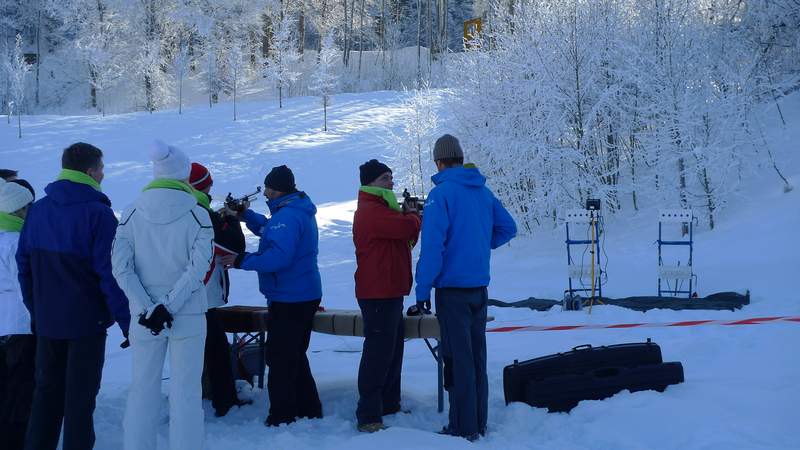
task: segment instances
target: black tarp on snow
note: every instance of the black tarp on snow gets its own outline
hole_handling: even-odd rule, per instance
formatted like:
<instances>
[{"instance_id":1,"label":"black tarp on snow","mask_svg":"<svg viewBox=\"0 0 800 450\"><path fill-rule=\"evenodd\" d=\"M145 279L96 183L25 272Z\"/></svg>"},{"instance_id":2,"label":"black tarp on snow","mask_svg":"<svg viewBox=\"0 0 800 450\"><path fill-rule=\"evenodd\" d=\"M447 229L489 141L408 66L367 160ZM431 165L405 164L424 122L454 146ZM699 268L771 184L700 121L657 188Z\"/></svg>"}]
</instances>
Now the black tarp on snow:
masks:
<instances>
[{"instance_id":1,"label":"black tarp on snow","mask_svg":"<svg viewBox=\"0 0 800 450\"><path fill-rule=\"evenodd\" d=\"M640 296L620 298L613 298L601 297L600 301L604 304L618 306L638 311L646 311L652 309L690 310L732 310L739 309L748 304L750 299L750 294L748 290L744 295L736 292L724 292L712 294L701 298L688 298L645 296ZM506 302L494 299L489 300L489 306L506 307L527 308L538 311L546 311L554 306L561 305L561 301L531 297L527 299L513 302ZM595 300L594 307L602 305Z\"/></svg>"}]
</instances>

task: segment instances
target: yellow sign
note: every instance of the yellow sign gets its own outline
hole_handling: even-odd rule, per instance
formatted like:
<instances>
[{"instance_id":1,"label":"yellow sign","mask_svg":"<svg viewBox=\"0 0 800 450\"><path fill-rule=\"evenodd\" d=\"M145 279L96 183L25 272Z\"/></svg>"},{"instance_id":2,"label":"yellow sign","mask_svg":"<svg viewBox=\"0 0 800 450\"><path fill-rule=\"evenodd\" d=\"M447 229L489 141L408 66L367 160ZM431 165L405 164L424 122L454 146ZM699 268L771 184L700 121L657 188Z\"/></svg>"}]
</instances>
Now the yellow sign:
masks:
<instances>
[{"instance_id":1,"label":"yellow sign","mask_svg":"<svg viewBox=\"0 0 800 450\"><path fill-rule=\"evenodd\" d=\"M479 37L481 30L482 22L482 18L477 18L464 21L463 30L465 46L467 49L479 47L477 43L471 42L475 39Z\"/></svg>"}]
</instances>

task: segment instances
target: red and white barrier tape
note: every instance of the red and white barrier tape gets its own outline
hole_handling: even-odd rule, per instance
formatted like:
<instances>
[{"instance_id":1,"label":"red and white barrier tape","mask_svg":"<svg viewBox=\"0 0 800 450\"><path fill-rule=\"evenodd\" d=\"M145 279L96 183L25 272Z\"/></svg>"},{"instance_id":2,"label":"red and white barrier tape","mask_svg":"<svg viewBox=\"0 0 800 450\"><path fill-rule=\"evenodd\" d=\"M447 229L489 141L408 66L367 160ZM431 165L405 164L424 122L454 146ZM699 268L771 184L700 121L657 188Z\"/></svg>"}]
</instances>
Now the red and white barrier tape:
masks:
<instances>
[{"instance_id":1,"label":"red and white barrier tape","mask_svg":"<svg viewBox=\"0 0 800 450\"><path fill-rule=\"evenodd\" d=\"M584 329L623 329L638 328L661 327L681 327L713 325L721 325L725 326L734 325L754 325L767 323L784 322L789 322L800 323L800 316L780 316L778 317L763 317L732 321L718 320L700 320L676 322L652 323L601 324L546 326L529 325L525 326L509 326L492 328L488 328L486 332L505 332L528 331L564 331Z\"/></svg>"}]
</instances>

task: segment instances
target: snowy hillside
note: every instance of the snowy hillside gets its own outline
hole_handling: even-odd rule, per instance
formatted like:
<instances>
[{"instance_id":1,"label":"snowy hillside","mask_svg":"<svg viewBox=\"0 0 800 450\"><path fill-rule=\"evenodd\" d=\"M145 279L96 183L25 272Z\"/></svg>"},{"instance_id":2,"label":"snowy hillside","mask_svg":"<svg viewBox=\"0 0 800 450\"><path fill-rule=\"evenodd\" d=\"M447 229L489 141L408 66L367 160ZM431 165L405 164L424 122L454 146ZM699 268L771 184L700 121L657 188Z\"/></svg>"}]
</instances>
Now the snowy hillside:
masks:
<instances>
[{"instance_id":1,"label":"snowy hillside","mask_svg":"<svg viewBox=\"0 0 800 450\"><path fill-rule=\"evenodd\" d=\"M436 366L422 340L407 341L403 377L403 403L412 413L387 418L388 430L366 436L355 431L356 381L362 339L313 334L309 357L323 404L325 419L305 420L275 429L262 426L267 410L267 393L242 384L243 396L255 399L254 404L215 419L210 403L205 404L208 449L385 449L480 448L529 449L797 449L797 414L800 401L800 353L794 348L800 340L800 323L784 322L765 325L494 333L488 335L490 398L488 436L476 443L435 434L448 420L436 411ZM298 185L318 204L324 307L358 309L353 293L355 260L350 228L358 184L358 164L393 153L385 142L389 130L399 131L407 119L400 105L405 95L392 92L337 95L328 115L329 133L320 133L322 114L318 98L290 98L280 111L274 102L239 103L239 121L232 122L232 105L185 107L182 116L173 110L110 116L26 116L25 137L17 140L15 127L0 122L0 167L16 169L41 192L59 171L61 149L76 140L92 143L105 151L106 177L103 186L118 212L134 199L151 176L146 148L154 137L180 147L212 171L215 198L252 191L272 166L286 164L294 170ZM752 303L739 311L653 311L645 313L609 306L574 312L489 308L496 325L564 325L678 321L800 315L800 300L797 293L800 216L800 94L782 101L787 126L768 126L767 138L795 190L784 194L781 182L769 166L744 181L744 188L722 213L715 231L697 231L694 263L701 296L720 291L751 289ZM579 344L600 345L643 341L649 337L661 346L665 360L683 362L686 382L661 392L622 393L602 401L583 402L569 414L552 414L520 404L504 406L501 369L510 362L567 350ZM560 299L566 286L564 229L539 229L494 252L490 297L507 301L532 297ZM614 297L656 294L656 209L675 205L648 205L635 214L618 216L606 223L607 284L603 295ZM112 327L96 413L97 449L121 449L123 412L130 378L130 353L116 347L122 336ZM234 272L231 298L234 304L264 305L253 273ZM167 449L166 395L162 403L159 449ZM446 132L450 112L441 110L440 130ZM765 122L772 123L774 111L764 111ZM267 208L261 199L254 208L263 211ZM257 241L248 234L251 249Z\"/></svg>"}]
</instances>

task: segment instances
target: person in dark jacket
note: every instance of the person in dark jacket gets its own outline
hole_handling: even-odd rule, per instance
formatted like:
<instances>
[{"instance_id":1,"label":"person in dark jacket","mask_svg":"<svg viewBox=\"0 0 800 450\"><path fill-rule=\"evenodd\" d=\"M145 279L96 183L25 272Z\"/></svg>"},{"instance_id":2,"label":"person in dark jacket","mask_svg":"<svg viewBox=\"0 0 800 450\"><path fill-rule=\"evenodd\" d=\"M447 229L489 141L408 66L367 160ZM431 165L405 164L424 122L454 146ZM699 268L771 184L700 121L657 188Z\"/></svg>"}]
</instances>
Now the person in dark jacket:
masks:
<instances>
[{"instance_id":1,"label":"person in dark jacket","mask_svg":"<svg viewBox=\"0 0 800 450\"><path fill-rule=\"evenodd\" d=\"M266 197L271 215L270 219L249 209L243 210L242 217L247 227L260 238L258 252L220 257L219 262L226 267L230 266L258 273L260 291L266 297L269 307L267 346L269 371L268 376L268 388L270 408L265 425L272 426L294 422L298 417L322 418L322 407L306 354L310 341L313 319L322 298L321 281L317 262L318 252L318 230L315 216L316 208L306 193L297 190L293 173L286 165L272 168L264 181Z\"/></svg>"},{"instance_id":2,"label":"person in dark jacket","mask_svg":"<svg viewBox=\"0 0 800 450\"><path fill-rule=\"evenodd\" d=\"M418 239L421 223L418 211L407 204L399 205L393 190L392 170L387 166L373 159L360 166L360 189L353 224L353 234L357 263L355 275L355 293L362 313L365 337L358 379L359 400L356 412L359 432L373 432L383 429L382 416L400 411L401 389L401 373L403 353L403 297L409 294L412 285L411 262L411 249Z\"/></svg>"},{"instance_id":3,"label":"person in dark jacket","mask_svg":"<svg viewBox=\"0 0 800 450\"><path fill-rule=\"evenodd\" d=\"M85 143L76 143L65 149L62 156L62 171L57 180L45 188L46 196L32 204L22 229L16 257L23 300L31 315L34 332L37 336L36 381L32 410L26 437L26 449L56 449L63 422L63 450L85 450L93 447L95 439L93 417L105 356L106 330L116 321L126 339L130 321L128 302L111 273L111 248L118 225L108 197L101 192L100 184L103 179L103 154L100 149Z\"/></svg>"},{"instance_id":4,"label":"person in dark jacket","mask_svg":"<svg viewBox=\"0 0 800 450\"><path fill-rule=\"evenodd\" d=\"M204 376L208 381L210 398L217 417L225 416L232 407L252 404L252 400L239 400L237 393L231 363L230 345L225 332L219 320L217 309L228 302L229 288L229 272L221 266L212 262L212 267L205 279L209 310L205 313L207 330L204 357ZM233 216L221 214L210 207L211 198L210 193L213 182L211 175L206 167L196 162L191 164L189 183L196 191L198 202L208 211L214 230L214 242L216 246L221 246L230 251L239 253L245 251L245 238L238 220Z\"/></svg>"},{"instance_id":5,"label":"person in dark jacket","mask_svg":"<svg viewBox=\"0 0 800 450\"><path fill-rule=\"evenodd\" d=\"M488 404L488 384L486 370L486 351L485 328L487 312L490 259L491 250L503 245L516 235L516 224L508 212L485 185L486 180L474 166L466 167L461 146L455 137L445 134L436 141L433 154L438 173L431 178L435 185L426 199L421 241L421 251L416 270L416 294L417 306L422 309L430 300L430 289L436 288L435 304L441 332L443 351L452 361L452 384L449 388L450 422L441 432L476 440L486 432Z\"/></svg>"}]
</instances>

